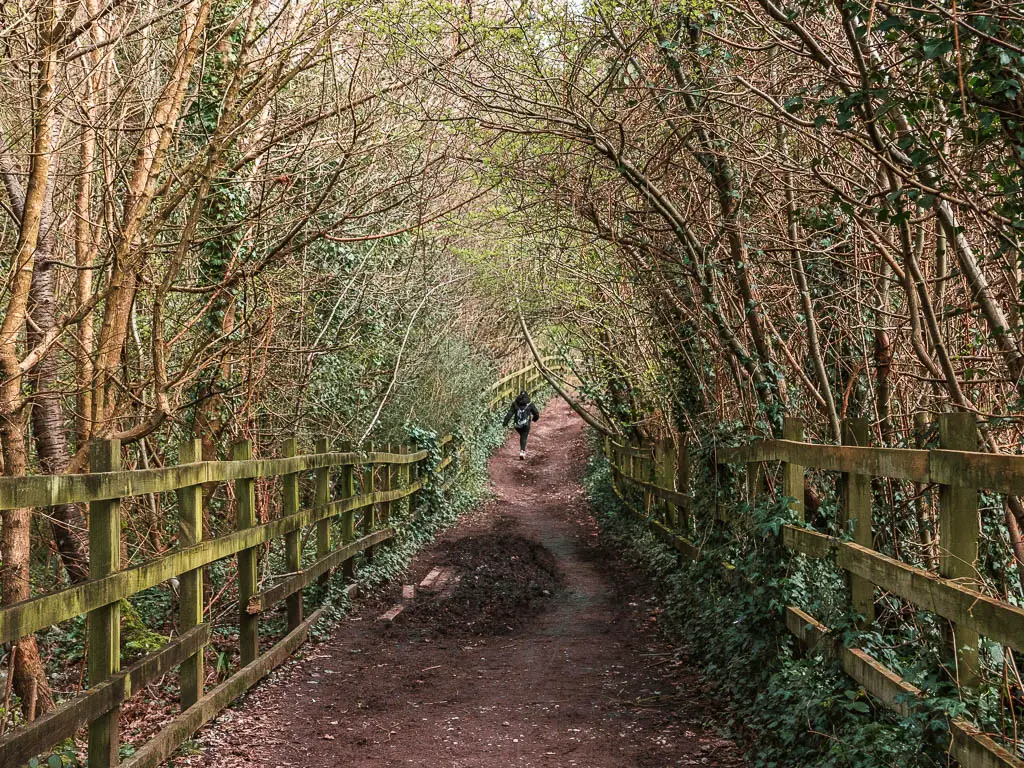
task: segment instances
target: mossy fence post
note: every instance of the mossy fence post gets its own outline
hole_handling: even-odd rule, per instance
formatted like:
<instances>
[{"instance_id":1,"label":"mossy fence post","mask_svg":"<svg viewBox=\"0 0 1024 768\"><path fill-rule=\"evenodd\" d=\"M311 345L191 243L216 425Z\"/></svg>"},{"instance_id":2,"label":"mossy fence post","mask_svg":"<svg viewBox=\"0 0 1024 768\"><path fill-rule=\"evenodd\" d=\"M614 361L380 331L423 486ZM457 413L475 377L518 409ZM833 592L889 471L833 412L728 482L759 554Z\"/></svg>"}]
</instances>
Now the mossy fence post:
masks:
<instances>
[{"instance_id":1,"label":"mossy fence post","mask_svg":"<svg viewBox=\"0 0 1024 768\"><path fill-rule=\"evenodd\" d=\"M413 470L411 465L407 464L403 464L398 467L398 483L399 487L408 488L413 482ZM407 497L402 503L402 517L409 519L411 506L410 498ZM402 443L398 448L398 454L404 459L408 459L409 455L409 443Z\"/></svg>"},{"instance_id":2,"label":"mossy fence post","mask_svg":"<svg viewBox=\"0 0 1024 768\"><path fill-rule=\"evenodd\" d=\"M416 518L421 492L418 490L410 494L408 502L409 512L409 517ZM420 484L422 474L421 469L421 462L417 462L409 467L409 479L411 483ZM408 448L414 453L419 451L416 441L411 441Z\"/></svg>"},{"instance_id":3,"label":"mossy fence post","mask_svg":"<svg viewBox=\"0 0 1024 768\"><path fill-rule=\"evenodd\" d=\"M202 521L203 515L202 503L203 493L201 484L184 487L177 491L179 511L179 546L183 548L197 544L203 539ZM179 632L182 633L203 623L203 568L196 568L182 574L179 579ZM204 672L204 646L200 646L195 653L184 660L180 667L180 703L183 710L195 704L203 694ZM198 438L183 441L179 449L179 463L184 465L202 461L202 442Z\"/></svg>"},{"instance_id":4,"label":"mossy fence post","mask_svg":"<svg viewBox=\"0 0 1024 768\"><path fill-rule=\"evenodd\" d=\"M969 486L955 484L939 486L939 519L940 573L943 577L959 581L967 587L978 579L977 565L979 549L979 517L978 490ZM979 642L978 632L968 627L951 624L951 644L955 655L957 680L961 686L972 687L980 681L978 650ZM976 418L970 413L939 414L938 421L941 446L944 450L964 451L978 451Z\"/></svg>"},{"instance_id":5,"label":"mossy fence post","mask_svg":"<svg viewBox=\"0 0 1024 768\"><path fill-rule=\"evenodd\" d=\"M783 495L791 499L790 507L798 520L804 520L805 514L804 467L785 460L782 465ZM805 424L803 418L787 416L783 422L783 440L798 442L803 442Z\"/></svg>"},{"instance_id":6,"label":"mossy fence post","mask_svg":"<svg viewBox=\"0 0 1024 768\"><path fill-rule=\"evenodd\" d=\"M286 519L299 513L299 479L297 473L282 474L282 499L281 516ZM284 534L285 566L288 573L294 575L300 574L302 568L301 555L301 529L297 528ZM303 596L301 588L286 598L286 605L289 631L295 629L303 622ZM282 458L292 458L298 455L297 438L291 437L284 441L282 448Z\"/></svg>"},{"instance_id":7,"label":"mossy fence post","mask_svg":"<svg viewBox=\"0 0 1024 768\"><path fill-rule=\"evenodd\" d=\"M389 493L394 487L395 475L395 465L389 462L381 467L382 492ZM386 526L390 523L392 508L392 503L389 499L381 504L381 523ZM395 453L395 447L389 443L385 447L385 452L389 454Z\"/></svg>"},{"instance_id":8,"label":"mossy fence post","mask_svg":"<svg viewBox=\"0 0 1024 768\"><path fill-rule=\"evenodd\" d=\"M342 500L349 499L356 495L356 474L355 465L350 463L342 466L340 473L341 496ZM343 512L341 517L342 525L342 544L347 545L355 540L355 511L350 509ZM343 562L343 575L348 580L355 579L355 557L350 557ZM344 441L341 446L341 450L346 453L351 453L353 448L351 441Z\"/></svg>"},{"instance_id":9,"label":"mossy fence post","mask_svg":"<svg viewBox=\"0 0 1024 768\"><path fill-rule=\"evenodd\" d=\"M676 511L677 523L677 530L685 536L690 536L690 462L688 440L687 434L683 432L677 433L676 450L676 462L675 487L677 492L685 496L684 504L678 506Z\"/></svg>"},{"instance_id":10,"label":"mossy fence post","mask_svg":"<svg viewBox=\"0 0 1024 768\"><path fill-rule=\"evenodd\" d=\"M243 667L255 660L259 654L259 644L258 631L259 615L249 613L248 608L250 600L258 593L258 578L257 569L258 547L250 547L240 551L237 556L238 568L239 612L239 640L241 663ZM237 530L245 530L256 525L255 481L251 478L243 478L235 481ZM248 439L234 443L231 451L232 459L236 461L252 461L252 443Z\"/></svg>"},{"instance_id":11,"label":"mossy fence post","mask_svg":"<svg viewBox=\"0 0 1024 768\"><path fill-rule=\"evenodd\" d=\"M657 484L657 444L652 444L647 447L647 454L638 458L640 480L645 483L652 484ZM643 487L644 510L648 518L655 517L655 497L649 487ZM642 444L638 442L638 450Z\"/></svg>"},{"instance_id":12,"label":"mossy fence post","mask_svg":"<svg viewBox=\"0 0 1024 768\"><path fill-rule=\"evenodd\" d=\"M89 612L88 617L88 641L87 664L89 686L94 687L120 671L120 601L116 599ZM89 509L89 541L90 547L89 570L91 579L103 578L119 570L121 549L120 498L90 502ZM88 731L88 768L110 768L119 764L119 722L120 706L101 715L90 723ZM90 469L91 473L114 472L121 470L121 446L119 440L95 440L90 447Z\"/></svg>"},{"instance_id":13,"label":"mossy fence post","mask_svg":"<svg viewBox=\"0 0 1024 768\"><path fill-rule=\"evenodd\" d=\"M331 472L330 467L320 467L315 473L314 506L318 509L322 509L330 502L331 488ZM331 551L331 520L326 517L316 523L317 560L327 557ZM316 441L315 453L322 455L329 453L330 445L328 439L322 438ZM321 575L318 581L319 585L324 588L328 585L331 575L330 569Z\"/></svg>"},{"instance_id":14,"label":"mossy fence post","mask_svg":"<svg viewBox=\"0 0 1024 768\"><path fill-rule=\"evenodd\" d=\"M869 549L873 547L872 522L872 498L871 477L861 474L843 473L841 479L842 517L843 535L851 534L854 542ZM853 610L862 617L861 627L870 625L875 619L874 598L874 585L868 579L852 574L847 574ZM870 442L870 429L868 421L862 418L844 419L841 428L843 446L868 447Z\"/></svg>"},{"instance_id":15,"label":"mossy fence post","mask_svg":"<svg viewBox=\"0 0 1024 768\"><path fill-rule=\"evenodd\" d=\"M363 465L362 484L362 493L371 496L375 493L375 482L376 468L374 464L368 462ZM377 521L377 505L372 503L365 508L363 517L362 536L370 535L375 529ZM366 562L372 562L375 552L375 547L370 547L365 550ZM366 445L366 453L375 453L375 447L372 442Z\"/></svg>"}]
</instances>

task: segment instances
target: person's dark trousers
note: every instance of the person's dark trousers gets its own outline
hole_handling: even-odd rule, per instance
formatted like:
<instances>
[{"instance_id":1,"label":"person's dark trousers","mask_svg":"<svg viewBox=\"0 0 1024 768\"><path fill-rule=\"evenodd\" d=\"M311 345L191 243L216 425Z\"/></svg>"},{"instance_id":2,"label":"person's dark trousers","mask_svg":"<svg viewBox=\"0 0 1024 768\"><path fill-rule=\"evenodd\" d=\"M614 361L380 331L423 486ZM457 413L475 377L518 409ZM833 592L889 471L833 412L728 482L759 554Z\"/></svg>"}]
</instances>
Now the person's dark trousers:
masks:
<instances>
[{"instance_id":1,"label":"person's dark trousers","mask_svg":"<svg viewBox=\"0 0 1024 768\"><path fill-rule=\"evenodd\" d=\"M520 450L525 452L527 445L528 437L530 430L530 425L525 426L527 427L519 428L516 430L519 434L520 440Z\"/></svg>"}]
</instances>

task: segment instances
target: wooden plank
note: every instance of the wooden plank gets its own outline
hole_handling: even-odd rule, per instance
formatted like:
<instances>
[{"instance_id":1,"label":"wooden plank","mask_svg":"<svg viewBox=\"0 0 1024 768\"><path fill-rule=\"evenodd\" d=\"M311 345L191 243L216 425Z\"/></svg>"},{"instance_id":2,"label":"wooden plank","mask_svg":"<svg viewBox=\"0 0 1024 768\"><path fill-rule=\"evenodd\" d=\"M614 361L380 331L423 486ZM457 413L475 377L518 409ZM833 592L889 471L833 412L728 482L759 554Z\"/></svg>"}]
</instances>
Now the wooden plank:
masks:
<instances>
[{"instance_id":1,"label":"wooden plank","mask_svg":"<svg viewBox=\"0 0 1024 768\"><path fill-rule=\"evenodd\" d=\"M167 644L125 669L30 723L18 728L0 740L0 768L18 768L26 764L30 759L47 751L64 739L73 737L82 726L106 713L112 711L138 691L169 672L177 665L193 657L209 641L210 625L204 624L192 628Z\"/></svg>"},{"instance_id":2,"label":"wooden plank","mask_svg":"<svg viewBox=\"0 0 1024 768\"><path fill-rule=\"evenodd\" d=\"M376 619L378 621L388 623L392 622L404 611L405 607L403 604L397 604Z\"/></svg>"},{"instance_id":3,"label":"wooden plank","mask_svg":"<svg viewBox=\"0 0 1024 768\"><path fill-rule=\"evenodd\" d=\"M424 450L408 455L380 453L335 453L307 455L284 459L241 460L193 463L143 470L116 471L74 475L11 477L0 478L0 510L28 507L47 507L62 504L107 500L174 491L188 486L276 476L350 464L414 463L426 459L430 452Z\"/></svg>"},{"instance_id":4,"label":"wooden plank","mask_svg":"<svg viewBox=\"0 0 1024 768\"><path fill-rule=\"evenodd\" d=\"M488 402L489 407L517 395L519 391L518 383L523 376L528 376L527 385L531 382L537 382L544 378L535 363L527 367L507 375L490 386L486 391L490 393L494 393ZM554 357L542 358L542 363L547 370L553 372L563 370L567 367Z\"/></svg>"},{"instance_id":5,"label":"wooden plank","mask_svg":"<svg viewBox=\"0 0 1024 768\"><path fill-rule=\"evenodd\" d=\"M193 568L182 573L179 578L179 628L183 633L203 623L203 568ZM197 485L181 489L177 493L179 508L179 544L185 547L193 546L202 540L203 529L202 486ZM194 704L202 695L205 676L203 648L200 646L193 655L183 661L180 671L181 705L184 710ZM192 463L202 458L202 442L198 439L183 441L179 449L179 462Z\"/></svg>"},{"instance_id":6,"label":"wooden plank","mask_svg":"<svg viewBox=\"0 0 1024 768\"><path fill-rule=\"evenodd\" d=\"M870 693L888 708L906 717L910 712L910 703L921 694L920 690L904 680L891 670L860 649L843 648L840 662L847 674L862 685Z\"/></svg>"},{"instance_id":7,"label":"wooden plank","mask_svg":"<svg viewBox=\"0 0 1024 768\"><path fill-rule=\"evenodd\" d=\"M939 535L940 573L944 578L968 581L976 581L979 546L979 535L978 490L954 478L952 484L941 484L939 494ZM955 623L949 640L956 662L957 683L967 686L976 686L981 680L979 657L979 635L969 624ZM949 413L938 415L940 442L948 449L972 451L977 449L977 427L974 415L966 413Z\"/></svg>"},{"instance_id":8,"label":"wooden plank","mask_svg":"<svg viewBox=\"0 0 1024 768\"><path fill-rule=\"evenodd\" d=\"M924 450L821 445L783 440L764 440L737 448L718 448L716 460L722 464L732 463L788 461L813 469L861 474L873 477L887 477L918 482L930 482L929 467L929 454L934 452Z\"/></svg>"},{"instance_id":9,"label":"wooden plank","mask_svg":"<svg viewBox=\"0 0 1024 768\"><path fill-rule=\"evenodd\" d=\"M834 557L838 543L833 537L814 531L790 525L785 525L782 530L784 544L789 548L813 558L829 558Z\"/></svg>"},{"instance_id":10,"label":"wooden plank","mask_svg":"<svg viewBox=\"0 0 1024 768\"><path fill-rule=\"evenodd\" d=\"M800 642L807 649L814 650L821 646L827 656L831 657L836 655L835 643L829 629L811 615L794 606L787 606L784 618L787 628Z\"/></svg>"},{"instance_id":11,"label":"wooden plank","mask_svg":"<svg viewBox=\"0 0 1024 768\"><path fill-rule=\"evenodd\" d=\"M247 610L249 601L258 592L257 547L249 547L239 551L237 557L238 584L239 642L241 662L244 667L259 657L258 616L249 614ZM249 478L235 480L236 516L236 528L242 531L256 526L256 511L254 481ZM248 440L243 440L232 445L232 458L236 460L250 460L252 455L252 443ZM295 515L286 519L295 519Z\"/></svg>"},{"instance_id":12,"label":"wooden plank","mask_svg":"<svg viewBox=\"0 0 1024 768\"><path fill-rule=\"evenodd\" d=\"M299 496L298 475L293 473L282 476L282 515L286 517L296 516L299 512ZM289 573L298 574L302 572L300 528L285 534L284 541L285 567ZM301 590L296 590L287 596L287 609L288 629L295 629L303 622L303 602ZM284 457L290 457L298 454L298 444L296 438L287 438L282 446Z\"/></svg>"},{"instance_id":13,"label":"wooden plank","mask_svg":"<svg viewBox=\"0 0 1024 768\"><path fill-rule=\"evenodd\" d=\"M649 524L652 530L664 541L690 560L697 560L699 553L699 549L688 539L680 535L671 529L657 521L651 520Z\"/></svg>"},{"instance_id":14,"label":"wooden plank","mask_svg":"<svg viewBox=\"0 0 1024 768\"><path fill-rule=\"evenodd\" d=\"M87 664L89 685L93 687L105 682L120 670L120 600L112 599L89 612L87 626ZM119 570L121 549L120 498L91 502L89 510L90 578L101 578ZM88 768L108 768L119 765L119 709L115 707L99 715L90 722L88 732ZM94 440L90 448L90 466L102 472L120 470L121 446L119 440Z\"/></svg>"},{"instance_id":15,"label":"wooden plank","mask_svg":"<svg viewBox=\"0 0 1024 768\"><path fill-rule=\"evenodd\" d=\"M961 718L955 718L949 723L952 736L950 754L964 768L1024 768L1024 762L971 723Z\"/></svg>"},{"instance_id":16,"label":"wooden plank","mask_svg":"<svg viewBox=\"0 0 1024 768\"><path fill-rule=\"evenodd\" d=\"M931 450L931 482L948 485L959 483L967 487L1015 495L1024 495L1024 455L996 455L948 449L944 445L942 450Z\"/></svg>"},{"instance_id":17,"label":"wooden plank","mask_svg":"<svg viewBox=\"0 0 1024 768\"><path fill-rule=\"evenodd\" d=\"M283 599L300 591L314 582L318 577L369 547L379 544L394 538L396 534L395 528L384 528L350 543L319 559L303 570L288 577L273 587L253 596L250 600L246 610L252 615L268 609Z\"/></svg>"},{"instance_id":18,"label":"wooden plank","mask_svg":"<svg viewBox=\"0 0 1024 768\"><path fill-rule=\"evenodd\" d=\"M197 704L180 714L166 726L123 764L123 768L155 768L167 759L180 744L187 740L235 699L258 682L267 674L286 660L306 639L309 629L319 618L323 609L319 609L262 655L243 667L226 680L204 695Z\"/></svg>"},{"instance_id":19,"label":"wooden plank","mask_svg":"<svg viewBox=\"0 0 1024 768\"><path fill-rule=\"evenodd\" d=\"M637 458L644 460L650 460L652 455L652 446L642 447L613 443L612 444L621 456Z\"/></svg>"},{"instance_id":20,"label":"wooden plank","mask_svg":"<svg viewBox=\"0 0 1024 768\"><path fill-rule=\"evenodd\" d=\"M678 506L684 506L688 504L689 500L689 495L670 489L660 487L656 484L628 477L623 475L623 479L632 484L649 492L654 496Z\"/></svg>"}]
</instances>

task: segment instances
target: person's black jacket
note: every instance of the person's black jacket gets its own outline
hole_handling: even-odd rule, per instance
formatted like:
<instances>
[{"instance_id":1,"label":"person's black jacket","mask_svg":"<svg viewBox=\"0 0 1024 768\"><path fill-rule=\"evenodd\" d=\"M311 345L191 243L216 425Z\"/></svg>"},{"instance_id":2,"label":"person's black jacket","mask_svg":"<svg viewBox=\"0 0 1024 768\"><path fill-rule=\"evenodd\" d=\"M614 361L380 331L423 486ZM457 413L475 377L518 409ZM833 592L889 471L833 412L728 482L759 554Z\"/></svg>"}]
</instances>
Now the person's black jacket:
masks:
<instances>
[{"instance_id":1,"label":"person's black jacket","mask_svg":"<svg viewBox=\"0 0 1024 768\"><path fill-rule=\"evenodd\" d=\"M532 417L532 421L535 422L539 420L539 412L535 405L531 402L527 392L521 392L510 406L503 421L503 425L507 427L514 418L516 409L528 406Z\"/></svg>"}]
</instances>

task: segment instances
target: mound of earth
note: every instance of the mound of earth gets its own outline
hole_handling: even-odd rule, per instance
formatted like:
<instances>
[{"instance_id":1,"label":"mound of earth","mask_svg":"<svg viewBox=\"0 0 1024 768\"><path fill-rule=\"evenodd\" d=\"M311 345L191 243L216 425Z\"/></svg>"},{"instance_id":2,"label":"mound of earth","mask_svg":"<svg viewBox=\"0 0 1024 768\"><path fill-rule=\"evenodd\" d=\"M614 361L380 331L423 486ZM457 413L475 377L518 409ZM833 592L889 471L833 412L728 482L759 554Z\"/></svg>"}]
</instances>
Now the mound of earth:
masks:
<instances>
[{"instance_id":1,"label":"mound of earth","mask_svg":"<svg viewBox=\"0 0 1024 768\"><path fill-rule=\"evenodd\" d=\"M440 559L452 576L440 587L433 590L419 589L416 598L397 621L404 627L441 635L459 635L480 636L505 634L513 631L546 608L561 587L561 579L555 557L542 545L512 533L496 533L450 541Z\"/></svg>"}]
</instances>

